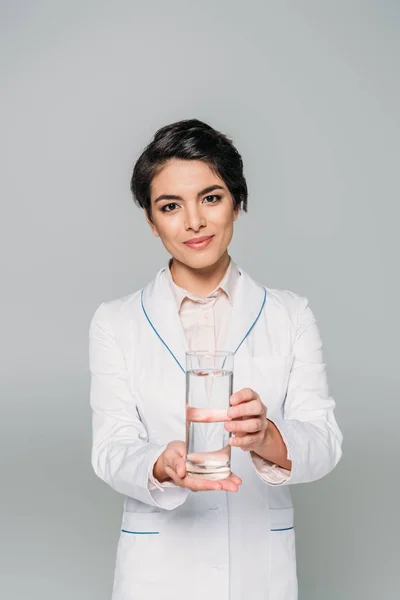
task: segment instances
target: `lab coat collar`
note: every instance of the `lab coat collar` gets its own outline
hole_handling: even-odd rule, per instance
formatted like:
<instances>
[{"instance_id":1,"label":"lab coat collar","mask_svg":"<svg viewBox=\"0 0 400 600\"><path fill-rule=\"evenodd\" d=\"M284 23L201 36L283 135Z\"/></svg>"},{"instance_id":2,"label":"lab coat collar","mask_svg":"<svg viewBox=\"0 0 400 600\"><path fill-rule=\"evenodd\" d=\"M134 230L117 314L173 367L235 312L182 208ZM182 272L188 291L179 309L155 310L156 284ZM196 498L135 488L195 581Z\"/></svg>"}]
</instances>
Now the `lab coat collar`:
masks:
<instances>
[{"instance_id":1,"label":"lab coat collar","mask_svg":"<svg viewBox=\"0 0 400 600\"><path fill-rule=\"evenodd\" d=\"M156 277L142 290L142 305L143 315L149 325L149 336L154 335L159 338L158 343L162 343L181 369L185 371L185 353L189 350L184 330L179 315L177 304L166 274L167 265L157 273ZM264 287L253 280L244 270L237 266L241 275L238 280L234 296L230 322L228 342L225 350L238 351L245 338L249 335L264 305L266 292Z\"/></svg>"},{"instance_id":2,"label":"lab coat collar","mask_svg":"<svg viewBox=\"0 0 400 600\"><path fill-rule=\"evenodd\" d=\"M182 287L178 286L174 281L170 270L172 258L165 269L165 273L169 284L173 291L177 306L179 311L182 304L185 299L188 298L196 302L203 303L207 302L208 299L217 297L223 292L225 293L232 305L233 305L233 299L237 284L240 277L240 272L236 264L231 259L223 277L215 289L206 296L202 298L194 295Z\"/></svg>"}]
</instances>

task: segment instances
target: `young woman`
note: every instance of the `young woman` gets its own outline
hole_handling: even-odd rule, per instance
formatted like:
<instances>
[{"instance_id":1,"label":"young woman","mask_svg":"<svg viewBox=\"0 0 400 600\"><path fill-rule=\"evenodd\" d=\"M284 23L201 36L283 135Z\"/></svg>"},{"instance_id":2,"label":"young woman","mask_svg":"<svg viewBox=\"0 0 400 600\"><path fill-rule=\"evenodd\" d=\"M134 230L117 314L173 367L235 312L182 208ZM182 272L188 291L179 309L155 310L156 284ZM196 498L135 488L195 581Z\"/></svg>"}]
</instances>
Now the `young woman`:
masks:
<instances>
[{"instance_id":1,"label":"young woman","mask_svg":"<svg viewBox=\"0 0 400 600\"><path fill-rule=\"evenodd\" d=\"M307 299L289 291L261 286L231 259L228 250L240 209L247 210L247 189L240 155L227 137L199 120L185 120L161 128L139 158L132 173L131 188L135 200L144 210L147 222L172 258L141 291L99 305L91 321L90 333L91 404L93 411L92 465L97 475L125 498L114 580L113 600L150 600L161 598L181 600L296 600L297 586L293 513L289 485L314 481L328 474L340 460L342 437L334 417L334 401L329 395L320 335ZM185 464L185 350L229 350L234 352L234 391L225 427L230 433L232 474L226 479L210 481L188 477Z\"/></svg>"}]
</instances>

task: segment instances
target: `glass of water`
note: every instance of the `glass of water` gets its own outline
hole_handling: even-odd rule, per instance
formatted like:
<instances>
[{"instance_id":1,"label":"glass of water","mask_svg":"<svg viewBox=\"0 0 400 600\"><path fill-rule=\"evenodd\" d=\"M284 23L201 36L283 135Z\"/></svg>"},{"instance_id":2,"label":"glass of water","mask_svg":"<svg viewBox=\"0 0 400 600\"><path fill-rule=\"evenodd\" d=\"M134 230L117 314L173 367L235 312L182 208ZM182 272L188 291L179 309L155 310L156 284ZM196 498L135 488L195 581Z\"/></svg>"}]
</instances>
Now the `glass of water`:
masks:
<instances>
[{"instance_id":1,"label":"glass of water","mask_svg":"<svg viewBox=\"0 0 400 600\"><path fill-rule=\"evenodd\" d=\"M203 351L192 351L186 353L186 439L187 449L186 464L188 476L192 477L215 480L228 477L231 473L230 464L231 448L228 443L230 434L224 427L224 423L229 420L227 413L230 403L233 381L233 364L234 356L233 352L217 351L213 352Z\"/></svg>"}]
</instances>

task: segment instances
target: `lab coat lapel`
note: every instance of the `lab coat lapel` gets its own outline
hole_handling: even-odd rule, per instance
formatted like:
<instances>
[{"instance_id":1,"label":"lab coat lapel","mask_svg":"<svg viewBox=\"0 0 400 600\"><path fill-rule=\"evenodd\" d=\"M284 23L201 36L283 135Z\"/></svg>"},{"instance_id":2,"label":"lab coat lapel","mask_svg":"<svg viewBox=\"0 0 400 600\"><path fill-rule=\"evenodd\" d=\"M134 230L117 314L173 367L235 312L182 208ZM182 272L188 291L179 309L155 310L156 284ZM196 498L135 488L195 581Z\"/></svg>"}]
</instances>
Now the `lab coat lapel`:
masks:
<instances>
[{"instance_id":1,"label":"lab coat lapel","mask_svg":"<svg viewBox=\"0 0 400 600\"><path fill-rule=\"evenodd\" d=\"M166 277L165 268L159 271L154 279L142 291L142 309L144 318L148 321L149 326L153 331L149 330L149 334L159 338L156 343L163 344L171 361L175 362L177 368L185 368L185 352L189 350L184 330L181 322L173 293ZM265 288L256 282L242 269L238 267L241 275L238 281L233 300L233 305L226 349L233 351L239 351L244 341L255 326L265 301Z\"/></svg>"},{"instance_id":2,"label":"lab coat lapel","mask_svg":"<svg viewBox=\"0 0 400 600\"><path fill-rule=\"evenodd\" d=\"M238 281L233 300L233 307L231 315L231 324L228 339L227 349L231 351L235 351L239 352L244 341L256 325L259 316L264 306L266 298L265 288L256 282L242 269L238 267L241 275Z\"/></svg>"},{"instance_id":3,"label":"lab coat lapel","mask_svg":"<svg viewBox=\"0 0 400 600\"><path fill-rule=\"evenodd\" d=\"M185 333L181 322L173 292L168 282L165 271L167 267L160 270L155 277L142 291L142 310L144 318L147 319L149 326L149 336L154 336L156 343L164 345L165 350L169 355L165 360L170 360L175 364L177 369L181 368L185 371L185 352L189 350L186 338Z\"/></svg>"}]
</instances>

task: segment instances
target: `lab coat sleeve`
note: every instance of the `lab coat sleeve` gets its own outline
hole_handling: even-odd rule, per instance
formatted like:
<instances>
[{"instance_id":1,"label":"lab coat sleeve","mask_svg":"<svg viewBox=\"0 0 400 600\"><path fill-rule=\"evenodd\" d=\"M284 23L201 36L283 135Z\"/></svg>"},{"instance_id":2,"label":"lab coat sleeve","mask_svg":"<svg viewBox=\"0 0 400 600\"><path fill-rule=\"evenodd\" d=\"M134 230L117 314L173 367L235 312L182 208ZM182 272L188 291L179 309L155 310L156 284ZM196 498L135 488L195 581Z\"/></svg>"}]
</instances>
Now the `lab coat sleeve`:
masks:
<instances>
[{"instance_id":1,"label":"lab coat sleeve","mask_svg":"<svg viewBox=\"0 0 400 600\"><path fill-rule=\"evenodd\" d=\"M334 468L341 458L342 435L334 416L335 401L329 394L326 372L326 366L323 360L322 343L318 327L314 316L306 298L299 298L296 331L293 346L294 359L290 373L282 417L269 417L277 427L287 447L287 456L292 462L292 470L288 471L270 463L257 455L252 455L252 462L260 478L270 485L285 485L315 481L325 476Z\"/></svg>"},{"instance_id":2,"label":"lab coat sleeve","mask_svg":"<svg viewBox=\"0 0 400 600\"><path fill-rule=\"evenodd\" d=\"M139 417L134 396L129 387L125 359L121 347L117 344L110 320L107 303L102 303L97 309L92 318L89 331L89 360L91 376L90 391L90 402L92 409L92 465L96 475L118 492L153 506L168 510L172 510L185 502L189 491L174 485L163 488L149 485L154 463L166 446L149 442L146 429Z\"/></svg>"}]
</instances>

